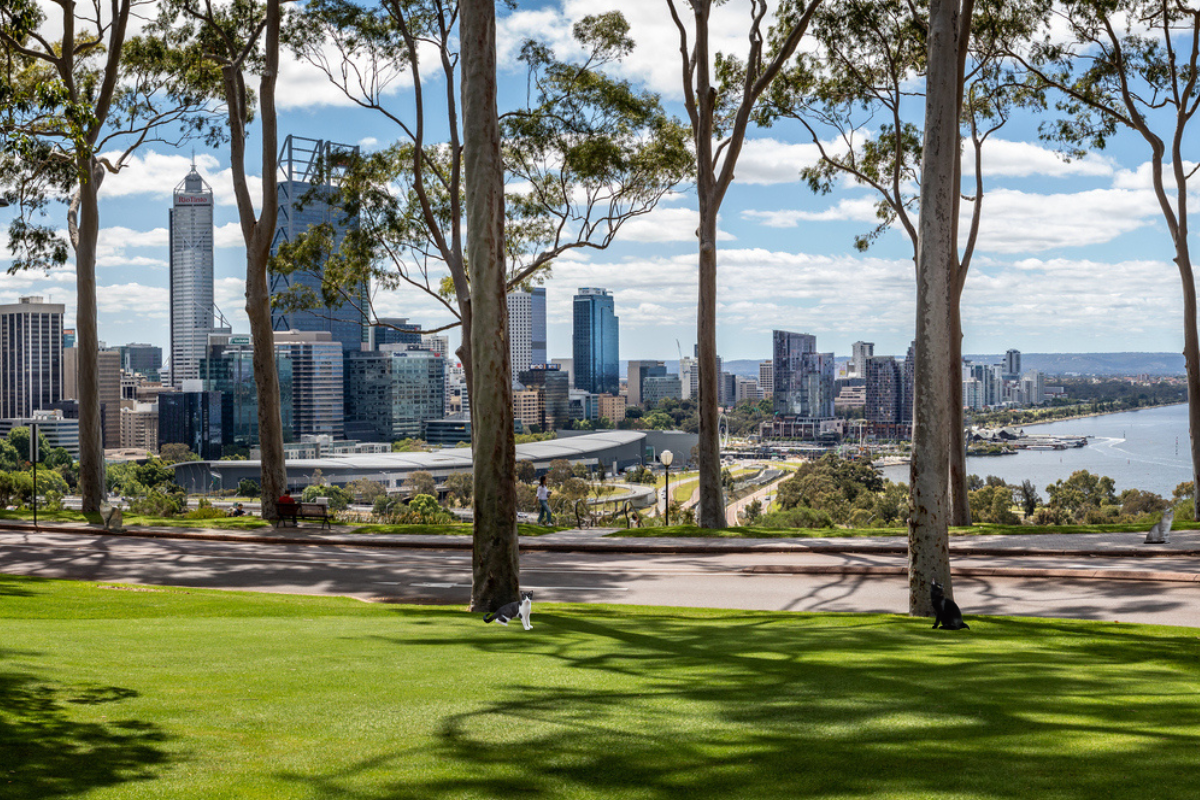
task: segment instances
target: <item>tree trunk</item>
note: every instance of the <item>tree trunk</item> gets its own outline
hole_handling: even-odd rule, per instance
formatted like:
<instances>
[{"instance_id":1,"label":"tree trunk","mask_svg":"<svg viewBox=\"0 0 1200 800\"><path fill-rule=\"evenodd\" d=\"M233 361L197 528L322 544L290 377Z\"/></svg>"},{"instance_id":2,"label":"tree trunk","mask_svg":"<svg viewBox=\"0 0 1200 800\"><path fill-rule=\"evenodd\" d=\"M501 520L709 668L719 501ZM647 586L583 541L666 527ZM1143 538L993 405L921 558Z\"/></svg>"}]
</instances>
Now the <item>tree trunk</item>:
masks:
<instances>
[{"instance_id":1,"label":"tree trunk","mask_svg":"<svg viewBox=\"0 0 1200 800\"><path fill-rule=\"evenodd\" d=\"M910 482L909 555L910 615L932 616L930 585L935 580L944 585L947 597L952 597L948 542L949 437L947 427L953 421L946 381L951 366L952 338L955 334L953 309L958 258L954 224L956 163L959 156L958 103L958 0L932 0L930 9L929 52L918 236L914 427Z\"/></svg>"},{"instance_id":2,"label":"tree trunk","mask_svg":"<svg viewBox=\"0 0 1200 800\"><path fill-rule=\"evenodd\" d=\"M490 611L519 598L519 560L516 515L515 449L507 313L504 237L504 185L496 95L495 0L463 0L460 21L465 195L467 230L467 262L471 267L470 388L474 471L474 538L472 611Z\"/></svg>"},{"instance_id":3,"label":"tree trunk","mask_svg":"<svg viewBox=\"0 0 1200 800\"><path fill-rule=\"evenodd\" d=\"M269 252L269 238L265 247L258 244L247 252L246 309L249 320L253 349L253 366L256 383L260 460L262 518L272 520L277 519L276 500L287 491L286 468L281 410L281 395L274 349L274 335L271 318L269 282L267 271ZM263 218L258 225L267 228L267 206L275 207L268 199L264 204ZM270 222L269 231L274 229L274 221Z\"/></svg>"},{"instance_id":4,"label":"tree trunk","mask_svg":"<svg viewBox=\"0 0 1200 800\"><path fill-rule=\"evenodd\" d=\"M961 294L957 291L951 306L952 324L950 341L949 386L950 406L949 410L951 421L949 425L949 484L950 512L949 525L963 527L972 525L967 478L962 385L962 335L960 302Z\"/></svg>"},{"instance_id":5,"label":"tree trunk","mask_svg":"<svg viewBox=\"0 0 1200 800\"><path fill-rule=\"evenodd\" d=\"M717 372L716 319L717 228L715 210L701 200L698 303L697 320L699 387L699 525L704 528L715 529L726 527L726 513L721 476L719 429L719 396L720 376Z\"/></svg>"},{"instance_id":6,"label":"tree trunk","mask_svg":"<svg viewBox=\"0 0 1200 800\"><path fill-rule=\"evenodd\" d=\"M88 155L80 166L78 234L75 242L77 295L76 329L78 356L79 447L79 488L82 498L82 512L97 513L106 494L104 450L99 392L96 276L95 271L99 228L98 191L104 170ZM119 409L107 409L108 414L119 413Z\"/></svg>"},{"instance_id":7,"label":"tree trunk","mask_svg":"<svg viewBox=\"0 0 1200 800\"><path fill-rule=\"evenodd\" d=\"M1176 242L1176 258L1183 285L1184 313L1184 350L1188 395L1189 434L1191 452L1193 481L1193 519L1200 519L1200 473L1200 337L1197 330L1197 300L1194 279L1187 242Z\"/></svg>"},{"instance_id":8,"label":"tree trunk","mask_svg":"<svg viewBox=\"0 0 1200 800\"><path fill-rule=\"evenodd\" d=\"M280 0L269 0L266 11L265 66L260 82L260 113L263 123L261 213L256 222L245 176L244 141L241 137L248 114L239 101L239 79L231 69L224 70L227 100L232 120L236 119L231 155L237 199L247 253L246 309L251 331L259 429L262 518L277 520L277 499L288 490L282 426L281 398L274 346L274 333L271 319L268 262L278 216L277 178L278 142L275 92L278 74L281 18Z\"/></svg>"}]
</instances>

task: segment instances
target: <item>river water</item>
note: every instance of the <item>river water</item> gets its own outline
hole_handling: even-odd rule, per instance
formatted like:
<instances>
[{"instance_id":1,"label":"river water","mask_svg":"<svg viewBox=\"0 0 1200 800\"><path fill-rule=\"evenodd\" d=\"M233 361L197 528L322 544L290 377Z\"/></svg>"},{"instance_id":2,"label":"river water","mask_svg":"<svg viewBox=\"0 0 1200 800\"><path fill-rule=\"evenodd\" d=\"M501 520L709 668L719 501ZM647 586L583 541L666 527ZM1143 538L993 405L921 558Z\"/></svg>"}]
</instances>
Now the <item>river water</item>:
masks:
<instances>
[{"instance_id":1,"label":"river water","mask_svg":"<svg viewBox=\"0 0 1200 800\"><path fill-rule=\"evenodd\" d=\"M1117 494L1128 488L1148 489L1169 499L1177 483L1192 480L1189 450L1187 405L1170 406L1029 426L1025 426L1028 433L1090 436L1087 447L1064 450L1040 451L1021 450L1012 455L967 457L968 474L998 476L1011 485L1030 479L1044 496L1046 486L1080 469L1114 478ZM907 482L910 476L908 464L882 468L884 476L890 480Z\"/></svg>"}]
</instances>

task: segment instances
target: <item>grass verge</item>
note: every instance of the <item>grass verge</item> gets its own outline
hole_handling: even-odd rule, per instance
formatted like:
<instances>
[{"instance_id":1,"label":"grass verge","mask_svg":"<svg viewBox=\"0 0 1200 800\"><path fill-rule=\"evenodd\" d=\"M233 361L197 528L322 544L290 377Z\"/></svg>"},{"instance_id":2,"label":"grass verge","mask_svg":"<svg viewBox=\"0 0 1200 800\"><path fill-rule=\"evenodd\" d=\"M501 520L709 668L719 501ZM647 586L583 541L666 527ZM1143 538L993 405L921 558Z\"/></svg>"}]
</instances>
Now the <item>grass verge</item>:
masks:
<instances>
[{"instance_id":1,"label":"grass verge","mask_svg":"<svg viewBox=\"0 0 1200 800\"><path fill-rule=\"evenodd\" d=\"M532 631L486 625L458 609L363 604L348 600L0 578L0 615L6 637L0 655L0 774L5 798L408 798L598 798L621 800L763 798L1022 800L1098 800L1195 797L1194 769L1200 738L1200 646L1196 630L1050 620L972 618L970 632L932 631L927 620L892 616L535 605Z\"/></svg>"}]
</instances>

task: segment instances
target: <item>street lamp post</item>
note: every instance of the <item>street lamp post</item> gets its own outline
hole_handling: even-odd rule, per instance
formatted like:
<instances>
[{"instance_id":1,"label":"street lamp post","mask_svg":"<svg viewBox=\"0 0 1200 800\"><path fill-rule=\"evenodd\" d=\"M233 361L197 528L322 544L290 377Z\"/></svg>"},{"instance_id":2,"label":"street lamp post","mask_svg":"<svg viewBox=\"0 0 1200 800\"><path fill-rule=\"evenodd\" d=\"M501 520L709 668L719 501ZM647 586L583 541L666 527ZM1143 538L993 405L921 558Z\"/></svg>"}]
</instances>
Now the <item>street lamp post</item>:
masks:
<instances>
[{"instance_id":1,"label":"street lamp post","mask_svg":"<svg viewBox=\"0 0 1200 800\"><path fill-rule=\"evenodd\" d=\"M663 450L659 456L660 462L664 465L665 471L665 494L664 501L666 526L669 526L670 522L669 517L670 492L669 485L669 468L673 460L673 454L668 450Z\"/></svg>"}]
</instances>

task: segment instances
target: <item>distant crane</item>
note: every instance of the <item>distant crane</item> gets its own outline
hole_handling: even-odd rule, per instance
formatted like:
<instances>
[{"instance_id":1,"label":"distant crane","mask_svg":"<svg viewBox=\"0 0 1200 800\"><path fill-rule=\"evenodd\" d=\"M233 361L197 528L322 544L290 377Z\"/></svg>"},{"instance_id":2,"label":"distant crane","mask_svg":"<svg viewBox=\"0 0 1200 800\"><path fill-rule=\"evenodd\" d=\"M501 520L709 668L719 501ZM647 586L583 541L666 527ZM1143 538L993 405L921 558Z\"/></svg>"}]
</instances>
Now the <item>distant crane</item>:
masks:
<instances>
[{"instance_id":1,"label":"distant crane","mask_svg":"<svg viewBox=\"0 0 1200 800\"><path fill-rule=\"evenodd\" d=\"M677 349L679 356L680 362L683 359L682 350L680 342L677 337L676 341L677 345Z\"/></svg>"}]
</instances>

